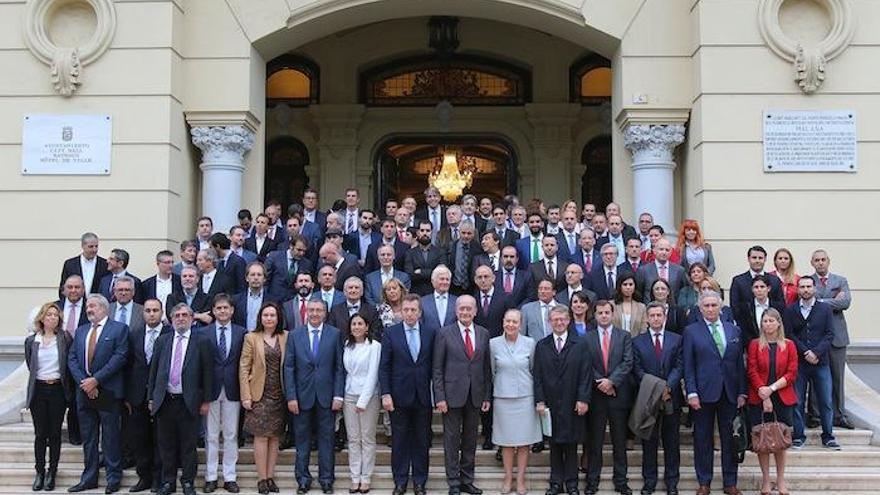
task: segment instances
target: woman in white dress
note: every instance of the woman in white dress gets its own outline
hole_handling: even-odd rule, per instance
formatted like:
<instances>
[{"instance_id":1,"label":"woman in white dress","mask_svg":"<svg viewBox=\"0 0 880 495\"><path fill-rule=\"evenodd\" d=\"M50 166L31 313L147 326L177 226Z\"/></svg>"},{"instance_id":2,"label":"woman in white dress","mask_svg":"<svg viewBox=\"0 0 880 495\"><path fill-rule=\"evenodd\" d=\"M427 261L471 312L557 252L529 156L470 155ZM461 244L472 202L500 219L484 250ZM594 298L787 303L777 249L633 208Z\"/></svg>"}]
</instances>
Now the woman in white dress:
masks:
<instances>
[{"instance_id":1,"label":"woman in white dress","mask_svg":"<svg viewBox=\"0 0 880 495\"><path fill-rule=\"evenodd\" d=\"M535 347L535 340L520 333L521 321L520 310L512 309L505 313L503 321L503 335L490 339L491 364L493 375L493 421L492 442L502 448L503 462L505 473L501 493L509 493L512 489L514 456L517 464L517 494L526 494L525 475L531 445L543 440L538 416L535 410L532 370Z\"/></svg>"}]
</instances>

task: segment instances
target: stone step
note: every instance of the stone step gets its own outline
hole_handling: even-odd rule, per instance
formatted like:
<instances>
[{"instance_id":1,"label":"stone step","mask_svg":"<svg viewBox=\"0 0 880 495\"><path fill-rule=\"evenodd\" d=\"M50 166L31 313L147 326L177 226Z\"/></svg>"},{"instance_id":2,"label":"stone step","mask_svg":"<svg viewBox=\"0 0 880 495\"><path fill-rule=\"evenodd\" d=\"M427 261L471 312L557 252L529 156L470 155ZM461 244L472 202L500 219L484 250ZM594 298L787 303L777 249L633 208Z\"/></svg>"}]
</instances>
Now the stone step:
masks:
<instances>
[{"instance_id":1,"label":"stone step","mask_svg":"<svg viewBox=\"0 0 880 495\"><path fill-rule=\"evenodd\" d=\"M786 470L789 489L800 494L802 490L825 491L833 494L859 491L877 494L877 487L880 483L880 471L873 467L823 467L819 470L815 467L792 467ZM0 477L6 487L16 486L29 487L34 475L31 463L5 463L0 469ZM499 490L503 479L503 472L499 469L479 469L476 474L476 485L488 491ZM77 483L82 468L80 464L64 462L59 466L58 487L63 489ZM760 469L752 466L740 467L738 487L747 491L757 491L761 478ZM274 477L284 493L290 493L295 487L293 468L290 464L279 464ZM530 490L537 492L545 489L549 473L547 468L535 467L528 470L527 480ZM372 486L379 490L390 490L394 484L388 466L378 466L374 472ZM429 492L438 493L446 489L443 467L431 467L427 487ZM243 466L238 471L238 483L243 487L251 489L256 486L256 473L252 466ZM684 469L681 473L680 490L685 491L695 490L697 485L693 469ZM337 493L345 492L348 485L347 470L345 466L336 466ZM123 473L122 487L132 486L137 478L132 469ZM609 466L599 487L604 490L612 490ZM637 472L631 472L631 487L636 488L642 485ZM204 466L200 466L200 473L196 483L201 487ZM716 464L716 481L720 482L720 470ZM317 475L314 467L311 474ZM663 490L662 481L658 489ZM583 475L580 482L583 488Z\"/></svg>"},{"instance_id":2,"label":"stone step","mask_svg":"<svg viewBox=\"0 0 880 495\"><path fill-rule=\"evenodd\" d=\"M838 452L833 452L816 445L799 450L790 450L787 461L788 466L830 466L839 467L854 466L867 467L872 466L880 468L880 447L864 446L852 446ZM0 444L0 464L19 462L30 457L33 447L32 443L12 442ZM477 450L476 466L488 468L500 467L501 463L496 460L494 451ZM62 447L61 457L64 462L79 463L83 461L82 447L66 445ZM529 465L539 467L549 466L549 450L530 454ZM377 449L376 464L382 466L391 464L391 449L381 444ZM642 464L642 449L638 447L627 452L629 468L640 468ZM239 450L239 465L252 465L254 461L253 450L249 444ZM439 466L444 464L444 452L442 448L431 448L430 453L430 464ZM681 450L681 466L693 468L694 454L692 449L686 448ZM280 452L278 464L294 464L295 448ZM336 454L336 465L348 465L348 451L344 450ZM757 456L749 452L742 465L749 466L758 466ZM612 456L610 445L606 445L603 454L603 463L611 466ZM206 458L204 449L199 449L199 463L204 464ZM715 451L716 462L720 462L720 451ZM663 453L662 448L658 456L662 463Z\"/></svg>"}]
</instances>

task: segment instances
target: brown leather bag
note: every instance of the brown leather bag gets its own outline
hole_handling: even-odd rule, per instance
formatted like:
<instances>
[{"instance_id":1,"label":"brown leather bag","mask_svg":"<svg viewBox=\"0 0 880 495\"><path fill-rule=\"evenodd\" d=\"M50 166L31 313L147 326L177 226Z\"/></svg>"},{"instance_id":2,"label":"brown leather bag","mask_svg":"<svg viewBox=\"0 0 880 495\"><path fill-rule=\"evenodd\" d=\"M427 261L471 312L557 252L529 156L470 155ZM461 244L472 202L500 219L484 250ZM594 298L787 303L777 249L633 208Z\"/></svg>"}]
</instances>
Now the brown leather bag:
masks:
<instances>
[{"instance_id":1,"label":"brown leather bag","mask_svg":"<svg viewBox=\"0 0 880 495\"><path fill-rule=\"evenodd\" d=\"M751 436L752 442L752 449L755 453L764 454L775 453L789 448L792 443L792 427L778 421L774 410L774 420L771 422L764 422L762 413L762 423L752 427Z\"/></svg>"}]
</instances>

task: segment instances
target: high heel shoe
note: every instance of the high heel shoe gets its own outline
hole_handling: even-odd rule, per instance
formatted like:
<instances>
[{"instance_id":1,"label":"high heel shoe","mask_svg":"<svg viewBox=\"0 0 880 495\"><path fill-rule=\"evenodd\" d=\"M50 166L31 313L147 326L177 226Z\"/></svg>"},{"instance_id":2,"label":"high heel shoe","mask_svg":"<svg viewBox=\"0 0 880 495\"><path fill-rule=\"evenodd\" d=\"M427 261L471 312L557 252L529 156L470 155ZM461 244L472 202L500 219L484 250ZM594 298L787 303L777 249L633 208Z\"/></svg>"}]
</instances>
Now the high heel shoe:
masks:
<instances>
[{"instance_id":1,"label":"high heel shoe","mask_svg":"<svg viewBox=\"0 0 880 495\"><path fill-rule=\"evenodd\" d=\"M266 481L267 487L270 492L274 493L278 493L281 491L280 490L275 481L274 478L268 478Z\"/></svg>"},{"instance_id":2,"label":"high heel shoe","mask_svg":"<svg viewBox=\"0 0 880 495\"><path fill-rule=\"evenodd\" d=\"M265 495L270 493L267 482L266 480L259 480L257 486L258 490L258 494Z\"/></svg>"}]
</instances>

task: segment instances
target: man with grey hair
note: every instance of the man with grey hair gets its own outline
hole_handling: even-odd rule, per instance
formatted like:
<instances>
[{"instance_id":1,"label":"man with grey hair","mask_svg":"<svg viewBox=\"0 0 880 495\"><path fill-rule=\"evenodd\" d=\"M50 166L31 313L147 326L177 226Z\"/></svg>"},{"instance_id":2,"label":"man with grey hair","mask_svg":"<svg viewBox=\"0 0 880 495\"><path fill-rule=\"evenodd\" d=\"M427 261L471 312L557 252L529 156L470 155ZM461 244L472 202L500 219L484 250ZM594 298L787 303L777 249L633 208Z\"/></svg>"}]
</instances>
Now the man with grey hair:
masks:
<instances>
[{"instance_id":1,"label":"man with grey hair","mask_svg":"<svg viewBox=\"0 0 880 495\"><path fill-rule=\"evenodd\" d=\"M327 242L319 249L319 256L322 264L333 266L336 270L336 283L335 288L338 290L343 290L345 281L351 276L363 279L363 270L355 257L345 257L341 247L331 242Z\"/></svg>"},{"instance_id":2,"label":"man with grey hair","mask_svg":"<svg viewBox=\"0 0 880 495\"><path fill-rule=\"evenodd\" d=\"M444 265L439 265L433 271L431 275L431 281L433 289L431 293L425 295L421 297L422 317L422 325L434 331L438 331L441 327L452 324L455 319L455 309L456 296L449 293L452 279L452 274L448 267Z\"/></svg>"},{"instance_id":3,"label":"man with grey hair","mask_svg":"<svg viewBox=\"0 0 880 495\"><path fill-rule=\"evenodd\" d=\"M478 202L476 197L472 194L465 194L461 200L462 222L469 221L474 225L477 233L482 233L486 228L488 221L487 219L482 217L477 211Z\"/></svg>"},{"instance_id":4,"label":"man with grey hair","mask_svg":"<svg viewBox=\"0 0 880 495\"><path fill-rule=\"evenodd\" d=\"M601 246L601 265L592 267L589 278L588 288L593 291L598 299L611 300L614 298L616 284L619 273L617 261L618 253L618 247L610 242Z\"/></svg>"},{"instance_id":5,"label":"man with grey hair","mask_svg":"<svg viewBox=\"0 0 880 495\"><path fill-rule=\"evenodd\" d=\"M184 302L194 310L194 319L202 325L207 325L213 322L213 318L211 314L211 299L204 292L200 290L198 280L198 272L196 268L191 266L185 266L181 272L181 291L175 292L168 296L166 307L166 319L170 322L171 314L171 308L180 303Z\"/></svg>"},{"instance_id":6,"label":"man with grey hair","mask_svg":"<svg viewBox=\"0 0 880 495\"><path fill-rule=\"evenodd\" d=\"M101 279L108 273L107 260L97 254L99 246L99 240L97 235L90 232L85 232L81 237L81 254L65 260L62 268L59 287L59 297L63 297L63 293L64 285L71 275L79 275L83 280L84 286L90 294L99 292L100 284Z\"/></svg>"},{"instance_id":7,"label":"man with grey hair","mask_svg":"<svg viewBox=\"0 0 880 495\"><path fill-rule=\"evenodd\" d=\"M724 493L728 495L742 495L737 486L738 465L733 435L733 423L738 407L744 406L747 395L741 332L733 323L723 321L720 317L722 303L720 293L704 290L699 299L700 320L688 325L683 333L683 355L685 386L688 404L692 411L694 444L694 462L698 484L697 495L709 495L713 474L714 452L714 426L717 420L719 430Z\"/></svg>"},{"instance_id":8,"label":"man with grey hair","mask_svg":"<svg viewBox=\"0 0 880 495\"><path fill-rule=\"evenodd\" d=\"M200 250L196 258L196 265L201 274L199 285L200 289L211 299L216 295L220 293L225 293L230 294L234 293L234 284L225 273L220 272L216 269L219 258L216 251L211 248Z\"/></svg>"},{"instance_id":9,"label":"man with grey hair","mask_svg":"<svg viewBox=\"0 0 880 495\"><path fill-rule=\"evenodd\" d=\"M356 314L361 315L366 321L370 327L376 339L381 340L381 336L376 334L379 327L379 321L378 314L375 308L364 300L364 284L362 280L355 276L350 276L344 282L343 290L345 297L345 302L330 308L327 319L327 323L343 331L346 336L349 329L350 319Z\"/></svg>"},{"instance_id":10,"label":"man with grey hair","mask_svg":"<svg viewBox=\"0 0 880 495\"><path fill-rule=\"evenodd\" d=\"M481 248L479 242L475 237L475 227L469 222L461 222L457 228L459 233L458 239L449 244L447 258L451 269L453 273L453 282L452 293L459 295L469 292L472 287L471 267L473 258L480 253ZM449 210L451 212L456 205L452 205Z\"/></svg>"},{"instance_id":11,"label":"man with grey hair","mask_svg":"<svg viewBox=\"0 0 880 495\"><path fill-rule=\"evenodd\" d=\"M435 242L441 249L448 250L452 243L458 240L460 236L460 230L462 226L462 210L460 206L453 204L446 209L446 225L437 232Z\"/></svg>"},{"instance_id":12,"label":"man with grey hair","mask_svg":"<svg viewBox=\"0 0 880 495\"><path fill-rule=\"evenodd\" d=\"M109 311L110 317L115 320L126 325L130 328L142 327L144 325L143 312L143 306L133 301L135 283L132 277L126 276L118 278L114 289L115 301L110 304Z\"/></svg>"},{"instance_id":13,"label":"man with grey hair","mask_svg":"<svg viewBox=\"0 0 880 495\"><path fill-rule=\"evenodd\" d=\"M431 239L433 244L436 244L437 235L441 229L447 225L447 219L444 208L440 205L441 197L439 190L432 186L425 189L424 193L426 205L424 208L420 207L415 213L415 218L421 221L426 219L431 223L432 227Z\"/></svg>"},{"instance_id":14,"label":"man with grey hair","mask_svg":"<svg viewBox=\"0 0 880 495\"><path fill-rule=\"evenodd\" d=\"M97 488L99 465L98 442L100 438L103 453L107 482L106 493L114 493L119 490L122 475L121 456L121 401L124 397L124 369L128 355L128 326L108 318L109 303L103 295L93 294L87 298L86 310L90 323L77 328L68 356L68 367L77 387L77 410L83 445L85 468L78 483L67 490L71 492L79 492Z\"/></svg>"}]
</instances>

